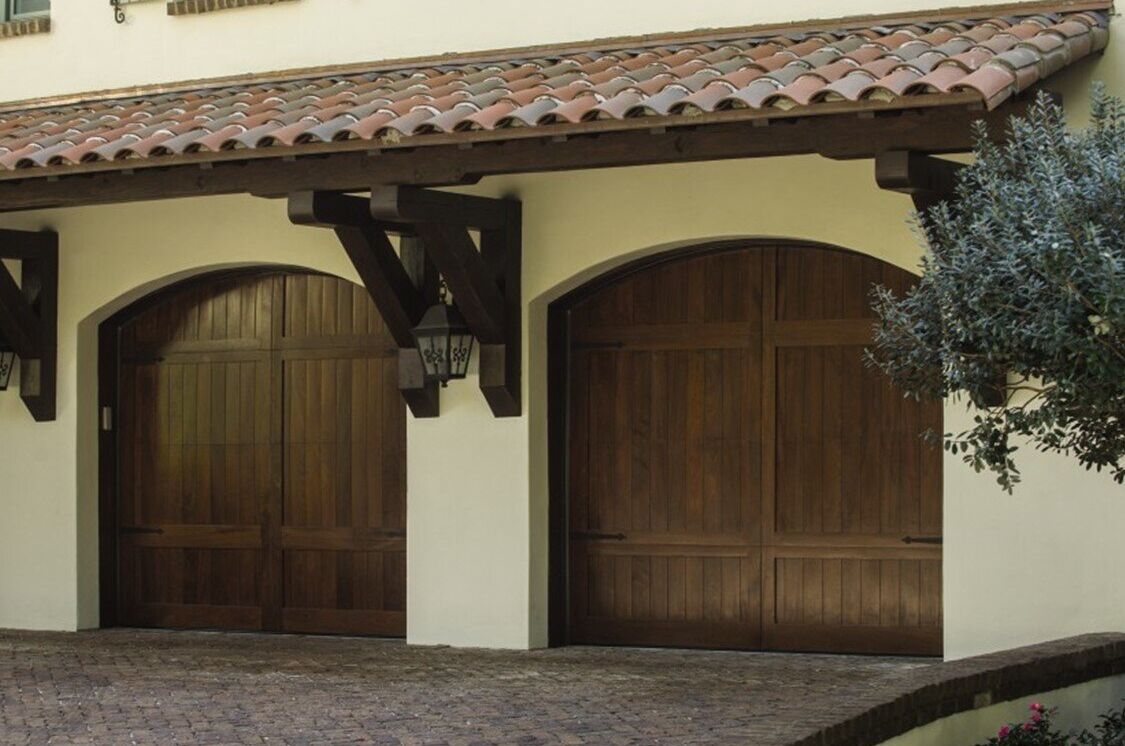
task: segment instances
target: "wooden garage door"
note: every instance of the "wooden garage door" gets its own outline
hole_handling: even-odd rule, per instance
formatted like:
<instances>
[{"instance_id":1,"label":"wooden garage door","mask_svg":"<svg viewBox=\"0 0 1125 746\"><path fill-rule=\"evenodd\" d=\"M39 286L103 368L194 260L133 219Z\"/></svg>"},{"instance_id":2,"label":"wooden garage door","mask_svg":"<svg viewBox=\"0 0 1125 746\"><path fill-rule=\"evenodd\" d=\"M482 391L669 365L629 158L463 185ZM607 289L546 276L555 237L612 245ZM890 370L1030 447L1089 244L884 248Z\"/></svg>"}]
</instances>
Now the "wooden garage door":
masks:
<instances>
[{"instance_id":1,"label":"wooden garage door","mask_svg":"<svg viewBox=\"0 0 1125 746\"><path fill-rule=\"evenodd\" d=\"M121 328L119 378L118 620L126 625L399 635L405 632L405 411L397 391L394 346L364 289L342 280L315 275L273 273L210 281L172 293Z\"/></svg>"},{"instance_id":2,"label":"wooden garage door","mask_svg":"<svg viewBox=\"0 0 1125 746\"><path fill-rule=\"evenodd\" d=\"M903 289L911 275L867 257L823 248L756 246L670 261L627 275L579 303L570 311L568 496L570 638L575 642L867 652L941 652L940 450L922 443L920 432L941 427L941 405L909 402L861 362L862 347L870 341L871 319L867 292L874 281Z\"/></svg>"}]
</instances>

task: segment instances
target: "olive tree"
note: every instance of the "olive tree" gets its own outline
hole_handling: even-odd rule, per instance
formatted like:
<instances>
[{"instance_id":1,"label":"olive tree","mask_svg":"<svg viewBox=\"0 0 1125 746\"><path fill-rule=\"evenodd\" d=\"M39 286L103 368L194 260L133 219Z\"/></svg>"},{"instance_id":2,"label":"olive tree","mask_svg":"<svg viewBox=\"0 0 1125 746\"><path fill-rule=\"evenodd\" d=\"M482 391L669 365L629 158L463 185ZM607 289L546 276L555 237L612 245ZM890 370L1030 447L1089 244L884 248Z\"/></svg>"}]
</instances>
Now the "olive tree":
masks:
<instances>
[{"instance_id":1,"label":"olive tree","mask_svg":"<svg viewBox=\"0 0 1125 746\"><path fill-rule=\"evenodd\" d=\"M1003 144L992 143L979 129L972 163L959 172L955 197L917 216L918 235L927 245L920 282L901 298L884 288L875 288L873 300L879 319L868 360L915 398L969 398L977 405L972 427L964 432L943 434L945 447L979 470L990 469L1009 493L1020 477L1016 461L1017 441L1074 457L1088 469L1109 470L1118 483L1125 481L1125 108L1099 86L1093 91L1091 123L1084 130L1068 130L1061 108L1042 95L1022 118L1012 118Z\"/></svg>"}]
</instances>

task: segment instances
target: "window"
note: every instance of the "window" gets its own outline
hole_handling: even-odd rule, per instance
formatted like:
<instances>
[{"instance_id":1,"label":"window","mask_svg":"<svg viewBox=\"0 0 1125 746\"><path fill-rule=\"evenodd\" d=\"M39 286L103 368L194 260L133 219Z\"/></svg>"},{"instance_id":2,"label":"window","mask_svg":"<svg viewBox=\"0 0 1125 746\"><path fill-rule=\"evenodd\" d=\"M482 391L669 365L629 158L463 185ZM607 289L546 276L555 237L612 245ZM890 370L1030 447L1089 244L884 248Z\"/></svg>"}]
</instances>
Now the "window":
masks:
<instances>
[{"instance_id":1,"label":"window","mask_svg":"<svg viewBox=\"0 0 1125 746\"><path fill-rule=\"evenodd\" d=\"M45 16L49 14L50 4L50 0L4 0L4 18L1 20L21 20Z\"/></svg>"}]
</instances>

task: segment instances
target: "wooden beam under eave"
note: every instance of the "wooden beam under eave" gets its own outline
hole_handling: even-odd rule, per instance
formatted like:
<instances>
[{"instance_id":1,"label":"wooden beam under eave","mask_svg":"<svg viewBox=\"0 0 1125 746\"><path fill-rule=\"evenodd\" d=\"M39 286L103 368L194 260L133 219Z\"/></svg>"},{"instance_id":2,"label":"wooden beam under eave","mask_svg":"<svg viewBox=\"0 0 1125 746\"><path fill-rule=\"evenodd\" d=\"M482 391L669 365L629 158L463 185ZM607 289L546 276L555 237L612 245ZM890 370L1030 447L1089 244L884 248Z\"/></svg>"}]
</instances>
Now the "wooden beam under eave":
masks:
<instances>
[{"instance_id":1,"label":"wooden beam under eave","mask_svg":"<svg viewBox=\"0 0 1125 746\"><path fill-rule=\"evenodd\" d=\"M466 228L436 223L417 223L416 229L436 267L444 278L458 307L481 344L502 344L505 340L505 312L504 299L493 277L488 271Z\"/></svg>"},{"instance_id":2,"label":"wooden beam under eave","mask_svg":"<svg viewBox=\"0 0 1125 746\"><path fill-rule=\"evenodd\" d=\"M482 260L489 273L497 278L504 308L505 340L504 347L481 345L479 371L480 387L493 412L498 416L520 416L522 409L521 373L522 356L522 204L515 200L506 200L502 203L506 213L503 226L497 229L482 230L480 236Z\"/></svg>"},{"instance_id":3,"label":"wooden beam under eave","mask_svg":"<svg viewBox=\"0 0 1125 746\"><path fill-rule=\"evenodd\" d=\"M369 214L368 201L363 198L337 194L307 192L290 195L288 206L289 218L294 224L332 228L377 307L398 347L410 347L414 345L412 330L426 310L426 301L407 273L392 245L383 225L378 224Z\"/></svg>"},{"instance_id":4,"label":"wooden beam under eave","mask_svg":"<svg viewBox=\"0 0 1125 746\"><path fill-rule=\"evenodd\" d=\"M478 342L479 385L493 413L497 418L521 415L521 322L522 206L518 201L439 192L404 186L388 186L371 189L370 213L379 220L400 224L414 231L435 271L445 280L455 303ZM479 251L468 230L471 226L480 229ZM417 263L404 257L404 263L409 267Z\"/></svg>"},{"instance_id":5,"label":"wooden beam under eave","mask_svg":"<svg viewBox=\"0 0 1125 746\"><path fill-rule=\"evenodd\" d=\"M911 196L917 211L922 214L941 201L953 199L956 195L957 174L964 168L964 164L934 157L930 155L913 151L888 151L877 155L875 159L876 182L881 188Z\"/></svg>"},{"instance_id":6,"label":"wooden beam under eave","mask_svg":"<svg viewBox=\"0 0 1125 746\"><path fill-rule=\"evenodd\" d=\"M228 194L275 194L318 190L357 192L384 185L449 186L501 174L534 173L817 153L837 159L870 158L887 150L910 150L929 153L965 152L973 147L972 123L984 120L995 137L1002 137L1007 117L1025 111L1028 99L1014 100L991 112L960 105L898 110L871 109L864 118L855 113L767 119L768 127L754 126L754 121L684 120L653 133L656 122L641 121L626 131L606 130L591 134L558 125L514 133L470 133L461 139L475 146L463 149L453 138L431 135L409 138L396 147L376 142L345 143L348 149L324 150L310 147L251 150L215 154L203 170L198 156L159 158L53 169L0 173L0 212Z\"/></svg>"},{"instance_id":7,"label":"wooden beam under eave","mask_svg":"<svg viewBox=\"0 0 1125 746\"><path fill-rule=\"evenodd\" d=\"M55 421L57 413L57 375L58 243L57 234L49 231L35 232L4 230L0 232L0 258L16 259L21 262L21 281L18 285L7 268L0 264L0 332L20 358L20 397L36 422Z\"/></svg>"},{"instance_id":8,"label":"wooden beam under eave","mask_svg":"<svg viewBox=\"0 0 1125 746\"><path fill-rule=\"evenodd\" d=\"M418 256L423 250L415 237L404 237L400 255L396 253L387 234L388 226L372 219L368 199L343 194L306 192L289 195L288 216L293 224L332 229L356 270L398 347L398 388L412 414L418 418L437 417L440 411L440 397L437 385L424 379L412 332L430 302L436 298L436 277L427 277L425 258Z\"/></svg>"},{"instance_id":9,"label":"wooden beam under eave","mask_svg":"<svg viewBox=\"0 0 1125 746\"><path fill-rule=\"evenodd\" d=\"M5 339L21 360L38 358L40 354L40 321L24 293L6 266L0 263L0 336Z\"/></svg>"}]
</instances>

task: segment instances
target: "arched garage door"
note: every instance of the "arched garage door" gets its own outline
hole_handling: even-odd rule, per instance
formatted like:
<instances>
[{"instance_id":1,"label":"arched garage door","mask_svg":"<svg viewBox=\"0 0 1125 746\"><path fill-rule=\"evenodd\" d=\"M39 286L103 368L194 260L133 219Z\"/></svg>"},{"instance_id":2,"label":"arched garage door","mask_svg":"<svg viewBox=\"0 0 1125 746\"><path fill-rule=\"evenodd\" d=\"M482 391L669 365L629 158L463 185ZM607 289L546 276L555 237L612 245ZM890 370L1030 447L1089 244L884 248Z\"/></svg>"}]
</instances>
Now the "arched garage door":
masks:
<instances>
[{"instance_id":1,"label":"arched garage door","mask_svg":"<svg viewBox=\"0 0 1125 746\"><path fill-rule=\"evenodd\" d=\"M579 299L569 312L567 497L569 516L569 639L574 642L843 652L940 653L941 647L941 451L919 438L926 428L941 432L941 404L908 401L860 358L871 334L870 286L877 282L901 290L911 284L910 274L869 257L813 245L752 246L692 254L628 272Z\"/></svg>"},{"instance_id":2,"label":"arched garage door","mask_svg":"<svg viewBox=\"0 0 1125 746\"><path fill-rule=\"evenodd\" d=\"M397 389L395 346L365 291L352 283L321 275L271 272L204 280L163 293L118 330L117 514L115 522L117 553L116 618L122 625L392 635L405 633L405 411Z\"/></svg>"}]
</instances>

